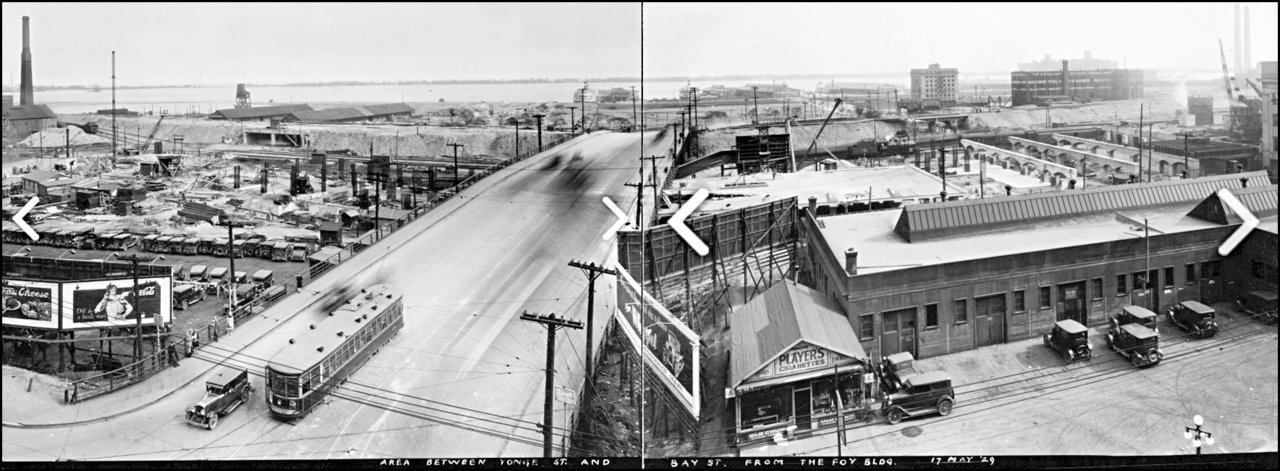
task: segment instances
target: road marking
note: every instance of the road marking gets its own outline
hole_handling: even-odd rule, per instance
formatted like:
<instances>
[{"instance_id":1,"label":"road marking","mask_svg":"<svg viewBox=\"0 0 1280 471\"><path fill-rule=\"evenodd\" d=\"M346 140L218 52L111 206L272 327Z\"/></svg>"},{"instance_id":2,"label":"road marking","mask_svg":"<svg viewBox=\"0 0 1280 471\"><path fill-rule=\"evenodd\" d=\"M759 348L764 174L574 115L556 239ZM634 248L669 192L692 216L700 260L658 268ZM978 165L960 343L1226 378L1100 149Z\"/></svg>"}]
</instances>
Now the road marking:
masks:
<instances>
[{"instance_id":1,"label":"road marking","mask_svg":"<svg viewBox=\"0 0 1280 471\"><path fill-rule=\"evenodd\" d=\"M1219 189L1217 193L1220 200L1244 220L1243 224L1224 241L1218 251L1221 256L1227 256L1259 223L1258 218L1241 202L1227 188Z\"/></svg>"},{"instance_id":2,"label":"road marking","mask_svg":"<svg viewBox=\"0 0 1280 471\"><path fill-rule=\"evenodd\" d=\"M668 223L690 246L693 250L701 256L706 256L709 252L709 247L701 240L697 236L683 221L709 196L709 191L704 188L697 190L697 191L670 219Z\"/></svg>"},{"instance_id":3,"label":"road marking","mask_svg":"<svg viewBox=\"0 0 1280 471\"><path fill-rule=\"evenodd\" d=\"M23 219L39 202L39 197L32 197L27 202L13 217L12 220L34 241L38 241L40 237L39 234L34 231L31 226L26 223Z\"/></svg>"},{"instance_id":4,"label":"road marking","mask_svg":"<svg viewBox=\"0 0 1280 471\"><path fill-rule=\"evenodd\" d=\"M608 196L602 197L603 203L620 219L610 227L602 237L602 239L607 241L614 237L617 231L621 229L623 225L629 225L630 223L628 215L619 208Z\"/></svg>"}]
</instances>

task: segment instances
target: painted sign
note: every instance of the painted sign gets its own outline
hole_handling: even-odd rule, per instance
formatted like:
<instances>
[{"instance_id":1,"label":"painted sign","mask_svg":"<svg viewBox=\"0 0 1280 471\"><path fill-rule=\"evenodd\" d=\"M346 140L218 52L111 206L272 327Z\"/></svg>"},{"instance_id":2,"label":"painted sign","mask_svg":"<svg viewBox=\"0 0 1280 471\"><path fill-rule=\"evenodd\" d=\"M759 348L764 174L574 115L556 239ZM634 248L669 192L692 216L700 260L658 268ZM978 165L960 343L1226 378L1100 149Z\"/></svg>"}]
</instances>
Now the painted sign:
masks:
<instances>
[{"instance_id":1,"label":"painted sign","mask_svg":"<svg viewBox=\"0 0 1280 471\"><path fill-rule=\"evenodd\" d=\"M3 325L56 329L58 320L56 315L58 284L53 283L17 280L4 280L2 288L3 292L0 298L0 304L3 308Z\"/></svg>"},{"instance_id":2,"label":"painted sign","mask_svg":"<svg viewBox=\"0 0 1280 471\"><path fill-rule=\"evenodd\" d=\"M641 304L641 286L619 265L617 283L617 307L615 314L622 331L636 349L641 352L646 363L696 419L700 415L700 362L699 337L688 327L648 294L644 292Z\"/></svg>"},{"instance_id":3,"label":"painted sign","mask_svg":"<svg viewBox=\"0 0 1280 471\"><path fill-rule=\"evenodd\" d=\"M812 344L801 342L781 354L758 372L750 376L746 382L752 382L778 376L787 376L825 368L830 368L834 365L848 363L851 358Z\"/></svg>"},{"instance_id":4,"label":"painted sign","mask_svg":"<svg viewBox=\"0 0 1280 471\"><path fill-rule=\"evenodd\" d=\"M171 300L172 282L170 277L139 278L136 298L133 292L133 278L126 278L68 283L63 283L61 300L64 316L64 328L71 329L81 328L126 327L135 325L140 315L144 324L154 324L158 315L163 323L171 322Z\"/></svg>"}]
</instances>

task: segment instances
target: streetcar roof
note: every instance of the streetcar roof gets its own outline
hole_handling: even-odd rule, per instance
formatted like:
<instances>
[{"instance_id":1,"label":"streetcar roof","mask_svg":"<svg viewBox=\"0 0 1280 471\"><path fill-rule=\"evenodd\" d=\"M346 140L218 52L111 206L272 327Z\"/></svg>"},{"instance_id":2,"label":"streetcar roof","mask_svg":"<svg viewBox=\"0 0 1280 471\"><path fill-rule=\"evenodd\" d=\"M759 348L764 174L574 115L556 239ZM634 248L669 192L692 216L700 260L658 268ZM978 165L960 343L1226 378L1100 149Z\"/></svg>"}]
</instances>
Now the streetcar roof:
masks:
<instances>
[{"instance_id":1,"label":"streetcar roof","mask_svg":"<svg viewBox=\"0 0 1280 471\"><path fill-rule=\"evenodd\" d=\"M330 313L320 314L320 318L311 317L310 322L304 320L285 330L289 337L280 341L284 343L271 358L267 366L277 372L285 374L299 374L309 369L331 353L353 334L366 325L368 321L401 298L401 293L387 285L375 285L365 289L355 297L356 302L345 304Z\"/></svg>"}]
</instances>

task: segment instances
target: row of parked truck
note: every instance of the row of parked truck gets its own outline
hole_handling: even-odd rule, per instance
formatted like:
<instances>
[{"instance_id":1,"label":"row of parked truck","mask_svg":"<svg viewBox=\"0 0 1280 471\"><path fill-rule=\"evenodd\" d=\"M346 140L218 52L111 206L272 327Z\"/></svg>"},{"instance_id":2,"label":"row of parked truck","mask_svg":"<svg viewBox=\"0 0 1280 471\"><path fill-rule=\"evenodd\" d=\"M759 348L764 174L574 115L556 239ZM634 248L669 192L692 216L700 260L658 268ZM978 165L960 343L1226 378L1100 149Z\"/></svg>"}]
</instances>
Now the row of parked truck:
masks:
<instances>
[{"instance_id":1,"label":"row of parked truck","mask_svg":"<svg viewBox=\"0 0 1280 471\"><path fill-rule=\"evenodd\" d=\"M306 261L311 243L271 239L260 236L244 239L229 240L221 237L192 237L177 235L139 235L128 232L108 231L98 233L93 228L65 229L42 231L39 241L31 241L19 228L5 227L3 233L4 243L46 245L66 248L108 250L126 250L136 246L143 251L165 254L228 256L229 252L237 258L254 257L275 261Z\"/></svg>"},{"instance_id":2,"label":"row of parked truck","mask_svg":"<svg viewBox=\"0 0 1280 471\"><path fill-rule=\"evenodd\" d=\"M256 271L251 278L244 271L236 271L232 277L227 267L209 267L205 265L195 265L185 272L180 267L175 273L175 281L180 281L174 286L172 299L174 308L186 310L192 305L205 299L210 292L216 292L219 286L228 286L234 280L237 307L252 302L261 296L269 302L286 294L286 287L275 284L273 271L264 269ZM185 280L190 283L180 283Z\"/></svg>"}]
</instances>

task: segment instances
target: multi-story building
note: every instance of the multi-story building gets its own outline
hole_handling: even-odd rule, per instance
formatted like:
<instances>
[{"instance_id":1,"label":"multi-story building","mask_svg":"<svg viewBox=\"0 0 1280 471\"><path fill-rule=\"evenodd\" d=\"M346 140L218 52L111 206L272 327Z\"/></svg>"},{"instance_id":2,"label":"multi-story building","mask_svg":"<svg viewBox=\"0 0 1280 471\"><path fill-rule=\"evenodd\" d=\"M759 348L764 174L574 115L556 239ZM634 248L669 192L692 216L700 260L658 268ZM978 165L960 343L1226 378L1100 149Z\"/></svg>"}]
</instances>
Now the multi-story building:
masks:
<instances>
[{"instance_id":1,"label":"multi-story building","mask_svg":"<svg viewBox=\"0 0 1280 471\"><path fill-rule=\"evenodd\" d=\"M1114 69L1118 68L1117 62L1092 58L1091 51L1084 51L1084 58L1068 60L1071 70L1095 70ZM1034 72L1047 72L1060 70L1060 60L1051 59L1051 55L1047 54L1042 60L1023 63L1019 63L1017 71Z\"/></svg>"},{"instance_id":2,"label":"multi-story building","mask_svg":"<svg viewBox=\"0 0 1280 471\"><path fill-rule=\"evenodd\" d=\"M925 101L954 102L956 98L958 68L941 68L939 64L931 64L925 69L911 69L911 98L916 101Z\"/></svg>"},{"instance_id":3,"label":"multi-story building","mask_svg":"<svg viewBox=\"0 0 1280 471\"><path fill-rule=\"evenodd\" d=\"M1280 169L1278 169L1276 149L1280 146L1280 136L1277 132L1277 61L1272 61L1261 62L1261 80L1264 96L1262 96L1262 139L1261 146L1262 158L1269 175L1274 179L1280 176Z\"/></svg>"},{"instance_id":4,"label":"multi-story building","mask_svg":"<svg viewBox=\"0 0 1280 471\"><path fill-rule=\"evenodd\" d=\"M1055 71L1016 71L1011 73L1012 105L1019 106L1057 99L1101 101L1141 98L1143 94L1144 75L1142 70L1125 69L1073 70L1068 61L1063 60L1060 69Z\"/></svg>"}]
</instances>

